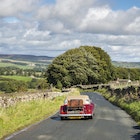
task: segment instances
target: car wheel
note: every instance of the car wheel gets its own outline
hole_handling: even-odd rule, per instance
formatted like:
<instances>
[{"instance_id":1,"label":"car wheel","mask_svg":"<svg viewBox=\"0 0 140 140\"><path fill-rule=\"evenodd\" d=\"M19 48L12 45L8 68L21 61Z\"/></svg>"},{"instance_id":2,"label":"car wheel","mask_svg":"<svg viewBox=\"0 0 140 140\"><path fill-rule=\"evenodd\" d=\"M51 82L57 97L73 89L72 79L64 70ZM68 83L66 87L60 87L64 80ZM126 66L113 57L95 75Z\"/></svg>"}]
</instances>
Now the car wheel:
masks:
<instances>
[{"instance_id":1,"label":"car wheel","mask_svg":"<svg viewBox=\"0 0 140 140\"><path fill-rule=\"evenodd\" d=\"M65 117L60 117L62 121L63 119L64 121Z\"/></svg>"}]
</instances>

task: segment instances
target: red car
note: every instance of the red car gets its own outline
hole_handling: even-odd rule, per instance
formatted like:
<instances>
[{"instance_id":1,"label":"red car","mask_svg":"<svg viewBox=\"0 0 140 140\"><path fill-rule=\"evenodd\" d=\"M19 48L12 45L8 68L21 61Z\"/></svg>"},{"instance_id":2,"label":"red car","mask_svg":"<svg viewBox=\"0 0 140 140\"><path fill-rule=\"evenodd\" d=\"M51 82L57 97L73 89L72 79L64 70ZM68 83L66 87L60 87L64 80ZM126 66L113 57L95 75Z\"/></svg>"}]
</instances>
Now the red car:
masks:
<instances>
[{"instance_id":1,"label":"red car","mask_svg":"<svg viewBox=\"0 0 140 140\"><path fill-rule=\"evenodd\" d=\"M63 120L68 118L70 119L85 118L87 118L92 119L93 117L95 107L94 103L90 100L89 96L85 95L81 95L77 96L68 96L64 102L64 105L61 106L60 109L59 115L62 121Z\"/></svg>"}]
</instances>

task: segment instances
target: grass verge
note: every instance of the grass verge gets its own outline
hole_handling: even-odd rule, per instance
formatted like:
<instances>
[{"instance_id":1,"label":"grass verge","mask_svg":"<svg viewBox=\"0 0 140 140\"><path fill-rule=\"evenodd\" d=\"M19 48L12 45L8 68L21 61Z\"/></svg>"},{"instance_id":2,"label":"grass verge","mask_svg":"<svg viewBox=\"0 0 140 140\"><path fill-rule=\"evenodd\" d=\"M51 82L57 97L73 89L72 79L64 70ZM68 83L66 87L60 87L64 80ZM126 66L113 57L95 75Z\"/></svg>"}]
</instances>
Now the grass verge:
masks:
<instances>
[{"instance_id":1,"label":"grass verge","mask_svg":"<svg viewBox=\"0 0 140 140\"><path fill-rule=\"evenodd\" d=\"M118 97L114 95L115 96L111 96L111 94L106 92L106 90L102 89L104 90L98 91L98 92L102 94L105 98L113 104L116 104L114 105L118 106L127 112L138 124L140 127L140 101L136 101L126 102L124 98L125 97L119 98Z\"/></svg>"},{"instance_id":2,"label":"grass verge","mask_svg":"<svg viewBox=\"0 0 140 140\"><path fill-rule=\"evenodd\" d=\"M44 99L36 100L24 103L23 102L19 103L14 106L13 106L6 108L0 108L0 139L1 139L5 136L15 132L16 131L21 129L29 125L37 122L48 117L54 113L58 110L59 110L60 105L64 103L63 102L66 97L66 95L64 96L59 96L52 100ZM69 94L72 95L76 95L80 94L80 93L76 88L74 91Z\"/></svg>"}]
</instances>

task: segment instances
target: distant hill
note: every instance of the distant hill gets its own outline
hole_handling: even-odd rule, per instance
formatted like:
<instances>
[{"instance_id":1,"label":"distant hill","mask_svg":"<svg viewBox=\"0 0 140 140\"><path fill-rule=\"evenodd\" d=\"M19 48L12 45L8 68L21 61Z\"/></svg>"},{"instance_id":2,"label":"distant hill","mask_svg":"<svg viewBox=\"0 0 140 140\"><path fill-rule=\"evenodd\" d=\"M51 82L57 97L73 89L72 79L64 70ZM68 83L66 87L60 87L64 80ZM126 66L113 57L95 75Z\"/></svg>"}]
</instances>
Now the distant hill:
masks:
<instances>
[{"instance_id":1,"label":"distant hill","mask_svg":"<svg viewBox=\"0 0 140 140\"><path fill-rule=\"evenodd\" d=\"M21 61L37 62L43 62L41 63L46 62L51 62L54 58L55 57L43 56L29 55L12 54L0 54L0 59L7 59ZM113 65L118 67L121 66L119 67L132 68L140 68L140 62L126 62L116 61L112 61L112 63Z\"/></svg>"},{"instance_id":2,"label":"distant hill","mask_svg":"<svg viewBox=\"0 0 140 140\"><path fill-rule=\"evenodd\" d=\"M118 67L131 68L140 68L140 62L124 62L116 61L112 61L113 65Z\"/></svg>"},{"instance_id":3,"label":"distant hill","mask_svg":"<svg viewBox=\"0 0 140 140\"><path fill-rule=\"evenodd\" d=\"M44 56L40 56L30 55L26 55L12 54L0 54L0 59L8 59L12 60L25 61L40 62L40 61L42 62L45 61L43 62L47 61L50 61L54 59L54 57Z\"/></svg>"}]
</instances>

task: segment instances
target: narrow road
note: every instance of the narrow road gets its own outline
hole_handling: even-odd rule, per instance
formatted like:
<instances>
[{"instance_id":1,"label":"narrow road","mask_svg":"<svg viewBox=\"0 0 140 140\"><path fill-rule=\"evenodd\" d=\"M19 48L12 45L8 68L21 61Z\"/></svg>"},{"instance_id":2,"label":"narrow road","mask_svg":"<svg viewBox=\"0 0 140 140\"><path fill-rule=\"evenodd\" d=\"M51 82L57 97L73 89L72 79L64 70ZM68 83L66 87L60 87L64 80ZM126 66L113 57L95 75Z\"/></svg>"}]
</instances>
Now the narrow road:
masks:
<instances>
[{"instance_id":1,"label":"narrow road","mask_svg":"<svg viewBox=\"0 0 140 140\"><path fill-rule=\"evenodd\" d=\"M136 122L133 121L128 114L127 115L124 111L108 102L103 97L98 94L94 93L82 93L84 94L88 94L92 100L93 100L96 105L96 109L94 118L91 120L67 120L61 121L59 117L58 118L58 113L51 117L44 120L37 124L31 126L6 138L5 140L140 140L140 127L137 126Z\"/></svg>"}]
</instances>

